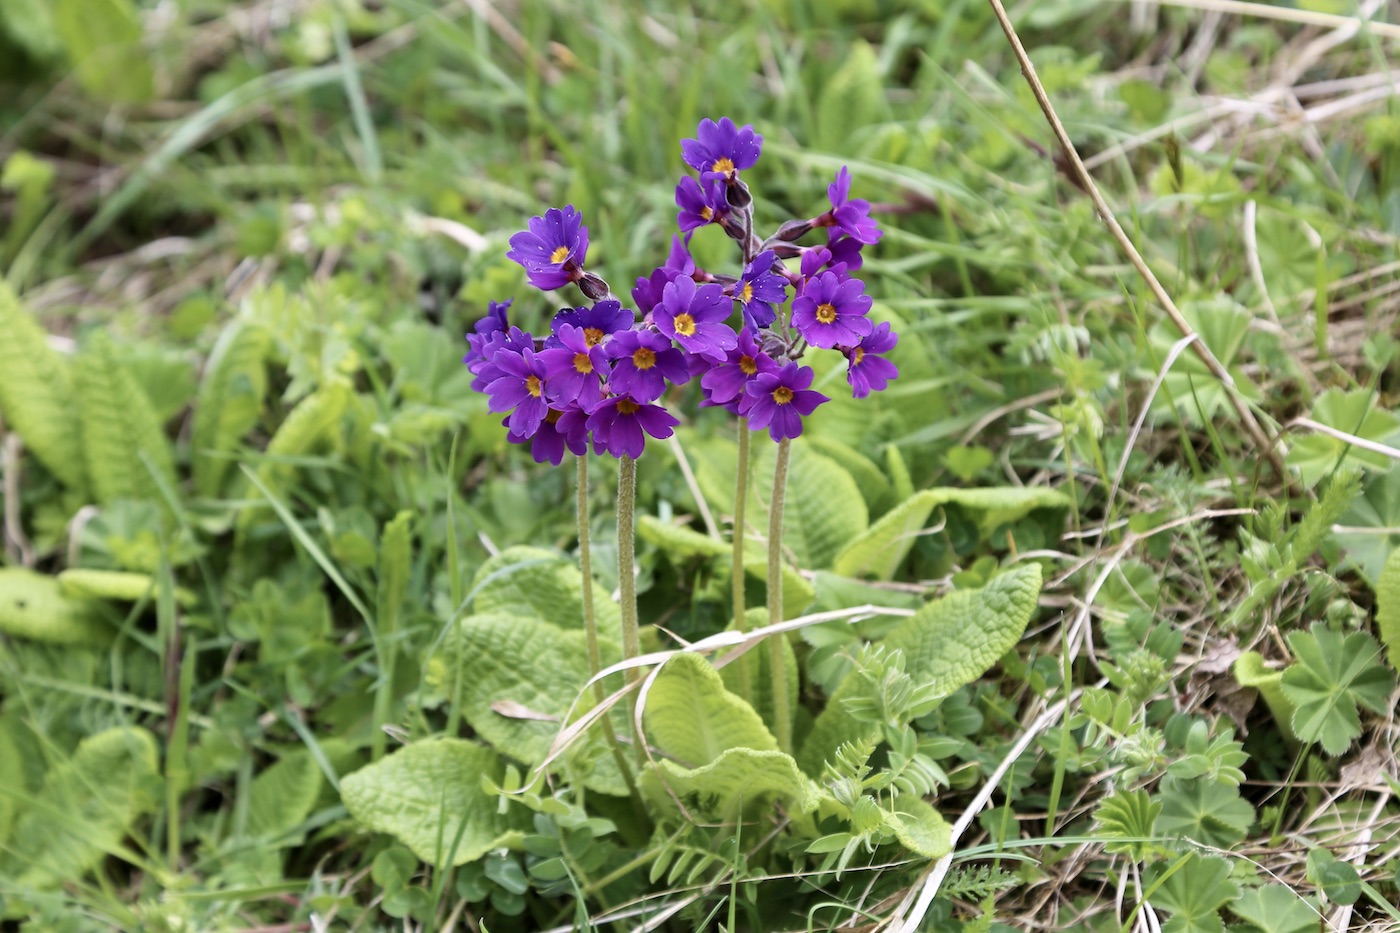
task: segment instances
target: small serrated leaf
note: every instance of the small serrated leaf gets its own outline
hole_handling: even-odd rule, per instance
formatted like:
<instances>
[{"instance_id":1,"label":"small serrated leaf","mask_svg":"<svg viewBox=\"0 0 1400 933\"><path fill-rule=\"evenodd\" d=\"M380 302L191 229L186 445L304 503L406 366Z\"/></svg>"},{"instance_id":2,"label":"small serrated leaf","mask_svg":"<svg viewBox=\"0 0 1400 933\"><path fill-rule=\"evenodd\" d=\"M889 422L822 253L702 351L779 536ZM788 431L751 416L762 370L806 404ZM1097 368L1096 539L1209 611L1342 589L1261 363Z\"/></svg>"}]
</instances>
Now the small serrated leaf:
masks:
<instances>
[{"instance_id":1,"label":"small serrated leaf","mask_svg":"<svg viewBox=\"0 0 1400 933\"><path fill-rule=\"evenodd\" d=\"M1294 706L1293 729L1302 740L1318 742L1329 755L1341 755L1361 732L1358 705L1382 713L1394 682L1391 673L1378 663L1379 645L1365 632L1354 632L1344 637L1318 622L1307 632L1292 632L1286 638L1297 659L1282 675L1282 689Z\"/></svg>"}]
</instances>

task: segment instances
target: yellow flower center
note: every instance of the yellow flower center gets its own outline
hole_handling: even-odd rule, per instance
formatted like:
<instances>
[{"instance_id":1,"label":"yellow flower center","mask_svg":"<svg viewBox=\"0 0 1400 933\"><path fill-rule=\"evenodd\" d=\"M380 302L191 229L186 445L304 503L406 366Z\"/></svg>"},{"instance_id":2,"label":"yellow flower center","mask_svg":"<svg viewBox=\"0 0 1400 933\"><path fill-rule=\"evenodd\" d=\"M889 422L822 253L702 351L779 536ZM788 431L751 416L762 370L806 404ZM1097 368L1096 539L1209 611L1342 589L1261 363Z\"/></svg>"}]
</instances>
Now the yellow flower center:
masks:
<instances>
[{"instance_id":1,"label":"yellow flower center","mask_svg":"<svg viewBox=\"0 0 1400 933\"><path fill-rule=\"evenodd\" d=\"M549 409L545 417L545 421L552 424L556 424L562 415L561 411L553 409Z\"/></svg>"},{"instance_id":2,"label":"yellow flower center","mask_svg":"<svg viewBox=\"0 0 1400 933\"><path fill-rule=\"evenodd\" d=\"M815 315L818 322L825 324L830 324L834 322L837 316L836 308L831 303L823 303L817 306Z\"/></svg>"},{"instance_id":3,"label":"yellow flower center","mask_svg":"<svg viewBox=\"0 0 1400 933\"><path fill-rule=\"evenodd\" d=\"M622 414L632 414L639 410L641 406L631 399L623 398L618 401L617 406L618 412Z\"/></svg>"},{"instance_id":4,"label":"yellow flower center","mask_svg":"<svg viewBox=\"0 0 1400 933\"><path fill-rule=\"evenodd\" d=\"M632 355L632 360L635 367L639 370L644 371L648 370L654 366L656 361L654 352L647 348L643 347L636 350Z\"/></svg>"},{"instance_id":5,"label":"yellow flower center","mask_svg":"<svg viewBox=\"0 0 1400 933\"><path fill-rule=\"evenodd\" d=\"M687 313L682 313L675 316L673 324L675 330L677 334L688 337L694 335L696 331L696 324L692 316Z\"/></svg>"},{"instance_id":6,"label":"yellow flower center","mask_svg":"<svg viewBox=\"0 0 1400 933\"><path fill-rule=\"evenodd\" d=\"M750 356L744 355L739 358L738 365L742 372L746 375L752 376L758 371L758 367L754 358Z\"/></svg>"},{"instance_id":7,"label":"yellow flower center","mask_svg":"<svg viewBox=\"0 0 1400 933\"><path fill-rule=\"evenodd\" d=\"M550 256L550 262L555 263L561 263L568 258L570 252L568 246L560 245L554 249Z\"/></svg>"},{"instance_id":8,"label":"yellow flower center","mask_svg":"<svg viewBox=\"0 0 1400 933\"><path fill-rule=\"evenodd\" d=\"M726 157L721 157L712 164L711 171L722 173L728 176L733 175L735 168L733 161Z\"/></svg>"},{"instance_id":9,"label":"yellow flower center","mask_svg":"<svg viewBox=\"0 0 1400 933\"><path fill-rule=\"evenodd\" d=\"M852 351L851 366L859 365L862 361L865 354L863 348L857 347Z\"/></svg>"},{"instance_id":10,"label":"yellow flower center","mask_svg":"<svg viewBox=\"0 0 1400 933\"><path fill-rule=\"evenodd\" d=\"M713 216L713 210L708 206L704 206L700 212L700 215L703 220L708 221L712 220Z\"/></svg>"},{"instance_id":11,"label":"yellow flower center","mask_svg":"<svg viewBox=\"0 0 1400 933\"><path fill-rule=\"evenodd\" d=\"M603 339L605 335L604 331L599 328L584 328L585 344L590 347L598 345Z\"/></svg>"},{"instance_id":12,"label":"yellow flower center","mask_svg":"<svg viewBox=\"0 0 1400 933\"><path fill-rule=\"evenodd\" d=\"M773 390L771 394L774 402L780 405L785 405L790 403L794 396L793 390L785 386L780 386Z\"/></svg>"},{"instance_id":13,"label":"yellow flower center","mask_svg":"<svg viewBox=\"0 0 1400 933\"><path fill-rule=\"evenodd\" d=\"M527 390L532 397L539 398L542 393L542 382L538 377L532 374L526 378L526 386Z\"/></svg>"},{"instance_id":14,"label":"yellow flower center","mask_svg":"<svg viewBox=\"0 0 1400 933\"><path fill-rule=\"evenodd\" d=\"M573 366L576 371L581 374L588 374L593 372L593 368L590 357L585 353L575 353L573 360Z\"/></svg>"},{"instance_id":15,"label":"yellow flower center","mask_svg":"<svg viewBox=\"0 0 1400 933\"><path fill-rule=\"evenodd\" d=\"M748 282L745 282L739 296L741 302L746 305L752 300L753 294L752 284Z\"/></svg>"}]
</instances>

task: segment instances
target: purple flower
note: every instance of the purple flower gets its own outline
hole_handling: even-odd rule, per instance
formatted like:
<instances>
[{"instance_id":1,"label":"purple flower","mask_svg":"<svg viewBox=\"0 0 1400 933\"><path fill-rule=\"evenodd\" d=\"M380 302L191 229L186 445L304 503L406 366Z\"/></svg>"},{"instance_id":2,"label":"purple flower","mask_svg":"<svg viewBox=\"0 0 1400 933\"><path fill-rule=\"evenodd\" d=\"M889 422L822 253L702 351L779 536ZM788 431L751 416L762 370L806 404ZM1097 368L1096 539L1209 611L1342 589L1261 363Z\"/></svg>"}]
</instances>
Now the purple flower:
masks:
<instances>
[{"instance_id":1,"label":"purple flower","mask_svg":"<svg viewBox=\"0 0 1400 933\"><path fill-rule=\"evenodd\" d=\"M470 352L464 360L469 370L475 376L470 387L475 391L485 391L490 383L505 374L495 363L496 355L503 353L519 354L522 350L534 348L534 338L528 333L522 331L517 327L511 325L507 331L497 331L485 339L479 356L475 357Z\"/></svg>"},{"instance_id":2,"label":"purple flower","mask_svg":"<svg viewBox=\"0 0 1400 933\"><path fill-rule=\"evenodd\" d=\"M672 245L667 261L663 266L656 269L649 277L636 279L636 284L632 291L632 296L642 314L650 314L661 301L665 285L681 276L692 276L695 272L695 265L685 242L678 236L673 234Z\"/></svg>"},{"instance_id":3,"label":"purple flower","mask_svg":"<svg viewBox=\"0 0 1400 933\"><path fill-rule=\"evenodd\" d=\"M508 432L507 438L510 443L522 444L529 440L531 444L531 455L537 463L549 462L556 466L560 464L565 448L578 457L587 453L588 433L584 423L585 415L576 407L565 411L550 407L535 432L531 435ZM509 427L509 417L502 423Z\"/></svg>"},{"instance_id":4,"label":"purple flower","mask_svg":"<svg viewBox=\"0 0 1400 933\"><path fill-rule=\"evenodd\" d=\"M561 210L551 207L544 215L530 218L527 231L515 234L509 241L512 248L506 257L524 266L530 283L543 290L556 289L583 277L582 267L585 260L589 241L587 228L581 225L582 215L570 205Z\"/></svg>"},{"instance_id":5,"label":"purple flower","mask_svg":"<svg viewBox=\"0 0 1400 933\"><path fill-rule=\"evenodd\" d=\"M761 253L747 266L739 280L733 288L733 298L741 304L745 325L755 328L768 327L776 318L776 305L784 304L787 296L787 281L783 275L772 272L777 258L774 251L768 250Z\"/></svg>"},{"instance_id":6,"label":"purple flower","mask_svg":"<svg viewBox=\"0 0 1400 933\"><path fill-rule=\"evenodd\" d=\"M551 321L551 329L557 336L562 326L569 325L582 330L588 346L593 347L602 343L607 336L629 328L635 323L635 314L629 309L623 308L618 300L603 300L590 307L560 310Z\"/></svg>"},{"instance_id":7,"label":"purple flower","mask_svg":"<svg viewBox=\"0 0 1400 933\"><path fill-rule=\"evenodd\" d=\"M844 281L849 278L846 265L835 260L831 249L824 247L810 247L803 250L800 260L800 278L805 282L815 278L823 270L829 271L836 274L840 280Z\"/></svg>"},{"instance_id":8,"label":"purple flower","mask_svg":"<svg viewBox=\"0 0 1400 933\"><path fill-rule=\"evenodd\" d=\"M832 256L830 264L833 271L839 270L843 273L858 270L863 266L862 249L864 244L852 237L842 236L829 242L828 247Z\"/></svg>"},{"instance_id":9,"label":"purple flower","mask_svg":"<svg viewBox=\"0 0 1400 933\"><path fill-rule=\"evenodd\" d=\"M706 118L697 127L697 139L682 139L681 144L683 159L690 166L700 172L702 183L718 177L731 182L738 171L752 167L761 153L762 136L755 133L750 124L738 129L728 117L722 117L718 123Z\"/></svg>"},{"instance_id":10,"label":"purple flower","mask_svg":"<svg viewBox=\"0 0 1400 933\"><path fill-rule=\"evenodd\" d=\"M475 372L474 365L486 359L485 348L491 337L508 329L507 310L514 299L499 303L492 301L488 302L488 314L474 324L474 333L465 335L469 347L467 355L463 359L463 363L467 365L470 371Z\"/></svg>"},{"instance_id":11,"label":"purple flower","mask_svg":"<svg viewBox=\"0 0 1400 933\"><path fill-rule=\"evenodd\" d=\"M689 175L681 178L675 192L675 201L680 210L677 219L681 232L688 232L717 221L729 210L723 182L718 181L702 185Z\"/></svg>"},{"instance_id":12,"label":"purple flower","mask_svg":"<svg viewBox=\"0 0 1400 933\"><path fill-rule=\"evenodd\" d=\"M601 345L590 344L587 329L566 323L558 326L556 334L560 345L539 351L537 358L545 365L545 377L548 387L547 398L552 404L560 406L574 402L587 410L601 400L600 380L608 373L607 358Z\"/></svg>"},{"instance_id":13,"label":"purple flower","mask_svg":"<svg viewBox=\"0 0 1400 933\"><path fill-rule=\"evenodd\" d=\"M669 339L651 330L619 332L606 346L608 356L615 361L609 383L610 390L616 393L630 396L638 402L652 402L665 393L667 381L679 385L688 381L690 377L685 354L673 347Z\"/></svg>"},{"instance_id":14,"label":"purple flower","mask_svg":"<svg viewBox=\"0 0 1400 933\"><path fill-rule=\"evenodd\" d=\"M848 361L847 377L855 398L865 398L872 390L880 391L886 388L888 381L897 377L898 370L894 363L879 355L889 352L898 343L898 335L892 332L890 323L886 322L878 325L872 333L855 346L844 351Z\"/></svg>"},{"instance_id":15,"label":"purple flower","mask_svg":"<svg viewBox=\"0 0 1400 933\"><path fill-rule=\"evenodd\" d=\"M740 411L747 416L751 430L768 429L771 437L775 442L799 436L802 432L802 417L810 415L817 406L829 400L827 396L808 388L814 379L814 370L789 361L776 372L759 372L747 385L745 403L741 404Z\"/></svg>"},{"instance_id":16,"label":"purple flower","mask_svg":"<svg viewBox=\"0 0 1400 933\"><path fill-rule=\"evenodd\" d=\"M717 284L696 285L693 279L682 277L667 284L664 289L662 302L652 310L653 319L660 332L673 339L688 353L704 356L714 361L722 361L727 351L737 346L737 336L725 322L729 316L732 306L730 299L725 296L723 287Z\"/></svg>"},{"instance_id":17,"label":"purple flower","mask_svg":"<svg viewBox=\"0 0 1400 933\"><path fill-rule=\"evenodd\" d=\"M506 423L511 432L521 436L532 436L549 410L545 397L546 371L544 364L530 347L518 351L502 350L496 353L491 362L503 373L486 386L489 410L496 413L512 412Z\"/></svg>"},{"instance_id":18,"label":"purple flower","mask_svg":"<svg viewBox=\"0 0 1400 933\"><path fill-rule=\"evenodd\" d=\"M792 324L809 344L815 347L828 349L841 345L854 346L873 331L873 325L866 315L874 300L863 292L863 282L857 279L849 279L843 282L835 272L823 272L806 284L802 295L794 299L792 306Z\"/></svg>"},{"instance_id":19,"label":"purple flower","mask_svg":"<svg viewBox=\"0 0 1400 933\"><path fill-rule=\"evenodd\" d=\"M819 225L830 227L829 236L834 241L841 232L862 244L873 244L879 241L881 232L877 223L869 218L870 204L865 199L849 199L850 175L847 167L843 166L828 189L832 209L820 218Z\"/></svg>"},{"instance_id":20,"label":"purple flower","mask_svg":"<svg viewBox=\"0 0 1400 933\"><path fill-rule=\"evenodd\" d=\"M726 361L708 370L701 378L701 385L706 394L706 399L701 405L723 406L736 415L745 396L746 385L760 372L776 372L778 367L771 357L761 351L753 330L746 328L738 334L738 346L729 352Z\"/></svg>"},{"instance_id":21,"label":"purple flower","mask_svg":"<svg viewBox=\"0 0 1400 933\"><path fill-rule=\"evenodd\" d=\"M673 430L680 422L660 406L640 402L626 395L618 395L605 400L588 415L586 423L594 438L595 447L615 457L626 455L634 459L640 456L644 447L646 434L661 440L672 436Z\"/></svg>"}]
</instances>

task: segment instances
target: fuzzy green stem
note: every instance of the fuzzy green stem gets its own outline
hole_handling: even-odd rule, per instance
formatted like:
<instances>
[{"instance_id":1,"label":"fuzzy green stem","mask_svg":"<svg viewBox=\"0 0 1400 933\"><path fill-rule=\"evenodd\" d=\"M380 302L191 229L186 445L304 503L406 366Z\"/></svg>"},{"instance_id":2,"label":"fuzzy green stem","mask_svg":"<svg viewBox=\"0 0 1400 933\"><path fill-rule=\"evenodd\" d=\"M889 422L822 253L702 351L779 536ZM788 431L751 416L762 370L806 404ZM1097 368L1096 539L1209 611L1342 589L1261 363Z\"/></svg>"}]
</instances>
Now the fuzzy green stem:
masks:
<instances>
[{"instance_id":1,"label":"fuzzy green stem","mask_svg":"<svg viewBox=\"0 0 1400 933\"><path fill-rule=\"evenodd\" d=\"M577 517L580 569L582 580L581 590L590 678L596 677L602 667L593 597L593 579L591 567L587 457L579 456L577 460ZM640 800L631 769L628 764L609 715L604 715L601 720L606 739L622 776L635 802ZM596 703L602 704L606 698L605 684L599 679L593 686Z\"/></svg>"},{"instance_id":2,"label":"fuzzy green stem","mask_svg":"<svg viewBox=\"0 0 1400 933\"><path fill-rule=\"evenodd\" d=\"M640 644L634 570L634 523L636 480L635 460L624 454L619 461L617 501L617 533L622 645L624 660L640 656ZM644 736L636 734L634 744L639 768L645 763ZM634 691L628 695L629 722L635 723L636 695ZM641 675L639 669L631 668L625 673L629 684L639 680Z\"/></svg>"},{"instance_id":3,"label":"fuzzy green stem","mask_svg":"<svg viewBox=\"0 0 1400 933\"><path fill-rule=\"evenodd\" d=\"M784 507L790 448L790 439L785 438L778 444L774 473L774 481L769 507L767 585L767 606L770 626L777 624L783 620L782 565L782 536ZM786 682L785 636L781 634L769 637L770 667L772 681L773 711L777 742L781 751L791 754L791 719Z\"/></svg>"},{"instance_id":4,"label":"fuzzy green stem","mask_svg":"<svg viewBox=\"0 0 1400 933\"><path fill-rule=\"evenodd\" d=\"M746 417L738 420L738 453L737 474L732 534L732 597L736 631L747 631L744 554L745 516L749 468L750 434ZM739 694L747 702L752 703L751 674L748 653L738 658Z\"/></svg>"}]
</instances>

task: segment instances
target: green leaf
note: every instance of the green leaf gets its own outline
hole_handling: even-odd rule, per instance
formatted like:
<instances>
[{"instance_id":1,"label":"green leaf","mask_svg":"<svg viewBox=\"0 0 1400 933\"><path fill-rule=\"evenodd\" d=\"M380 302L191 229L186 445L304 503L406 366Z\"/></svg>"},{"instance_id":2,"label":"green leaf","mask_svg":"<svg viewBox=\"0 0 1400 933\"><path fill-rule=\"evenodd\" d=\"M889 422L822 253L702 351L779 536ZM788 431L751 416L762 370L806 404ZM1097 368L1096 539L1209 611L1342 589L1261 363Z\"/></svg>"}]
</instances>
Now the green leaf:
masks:
<instances>
[{"instance_id":1,"label":"green leaf","mask_svg":"<svg viewBox=\"0 0 1400 933\"><path fill-rule=\"evenodd\" d=\"M825 569L846 544L866 531L869 523L867 507L854 477L835 461L801 445L795 445L791 461L784 515L783 545L795 556L798 566L807 569Z\"/></svg>"},{"instance_id":2,"label":"green leaf","mask_svg":"<svg viewBox=\"0 0 1400 933\"><path fill-rule=\"evenodd\" d=\"M666 662L647 695L644 722L653 743L662 753L691 768L706 766L728 749L743 747L759 750L777 750L777 743L756 711L740 697L727 691L718 672L703 658L693 653L681 652Z\"/></svg>"},{"instance_id":3,"label":"green leaf","mask_svg":"<svg viewBox=\"0 0 1400 933\"><path fill-rule=\"evenodd\" d=\"M839 67L830 74L818 97L817 115L819 148L834 152L848 150L853 128L878 122L888 114L879 57L868 42L857 40L850 45Z\"/></svg>"},{"instance_id":4,"label":"green leaf","mask_svg":"<svg viewBox=\"0 0 1400 933\"><path fill-rule=\"evenodd\" d=\"M1364 632L1355 632L1344 637L1318 622L1307 632L1292 632L1286 638L1298 661L1283 672L1282 689L1296 708L1293 717L1293 729L1301 740L1319 742L1329 755L1341 755L1361 732L1358 704L1378 713L1384 712L1393 681L1392 674L1377 662L1380 650L1374 639Z\"/></svg>"},{"instance_id":5,"label":"green leaf","mask_svg":"<svg viewBox=\"0 0 1400 933\"><path fill-rule=\"evenodd\" d=\"M1260 933L1316 933L1319 927L1319 913L1312 901L1301 896L1289 886L1281 884L1269 884L1254 888L1247 889L1231 902L1230 909L1234 914L1250 924Z\"/></svg>"},{"instance_id":6,"label":"green leaf","mask_svg":"<svg viewBox=\"0 0 1400 933\"><path fill-rule=\"evenodd\" d=\"M413 743L341 779L341 796L351 815L372 830L393 835L425 863L456 866L476 860L496 847L519 845L523 837L522 828L512 821L513 807L503 817L498 811L497 800L483 788L483 777L499 783L505 772L499 756L492 750L464 740L446 738Z\"/></svg>"},{"instance_id":7,"label":"green leaf","mask_svg":"<svg viewBox=\"0 0 1400 933\"><path fill-rule=\"evenodd\" d=\"M1386 647L1388 660L1392 668L1400 669L1400 549L1396 549L1387 561L1376 587L1376 626L1381 643Z\"/></svg>"},{"instance_id":8,"label":"green leaf","mask_svg":"<svg viewBox=\"0 0 1400 933\"><path fill-rule=\"evenodd\" d=\"M234 465L233 454L242 440L259 422L268 388L265 360L271 349L271 340L264 328L236 320L222 331L206 364L194 407L191 441L195 492L200 496L211 498L219 496Z\"/></svg>"},{"instance_id":9,"label":"green leaf","mask_svg":"<svg viewBox=\"0 0 1400 933\"><path fill-rule=\"evenodd\" d=\"M916 683L932 685L945 696L979 677L1018 642L1035 610L1041 585L1041 571L1037 564L1025 564L1003 572L979 590L959 590L928 604L889 633L882 643L889 648L904 651L906 672ZM818 774L828 757L847 741L859 741L870 733L871 724L857 721L841 701L860 690L856 679L848 674L828 701L797 757L806 774Z\"/></svg>"},{"instance_id":10,"label":"green leaf","mask_svg":"<svg viewBox=\"0 0 1400 933\"><path fill-rule=\"evenodd\" d=\"M411 532L413 513L409 511L401 511L385 526L381 535L378 564L377 609L377 619L381 638L397 631L400 615L408 587L411 568Z\"/></svg>"},{"instance_id":11,"label":"green leaf","mask_svg":"<svg viewBox=\"0 0 1400 933\"><path fill-rule=\"evenodd\" d=\"M1242 686L1257 689L1265 701L1279 728L1290 742L1298 740L1292 724L1295 711L1294 705L1284 692L1282 686L1282 670L1275 670L1265 667L1265 659L1256 651L1245 651L1238 657L1233 666L1233 672L1236 679Z\"/></svg>"},{"instance_id":12,"label":"green leaf","mask_svg":"<svg viewBox=\"0 0 1400 933\"><path fill-rule=\"evenodd\" d=\"M589 677L585 632L581 630L565 630L533 618L495 613L464 618L445 641L439 655L446 663L430 665L428 681L450 697L458 690L463 716L478 734L503 754L532 766L544 759L569 710ZM587 755L593 769L585 773L584 784L609 795L628 793L611 755L604 752L602 730L595 730L576 748ZM620 659L620 649L615 642L600 643L604 666ZM579 701L576 711L580 715L591 707L591 692Z\"/></svg>"},{"instance_id":13,"label":"green leaf","mask_svg":"<svg viewBox=\"0 0 1400 933\"><path fill-rule=\"evenodd\" d=\"M1166 836L1180 836L1208 845L1227 848L1242 839L1254 821L1255 815L1252 806L1241 797L1237 788L1206 778L1176 782L1161 791L1162 809L1157 821L1157 828Z\"/></svg>"},{"instance_id":14,"label":"green leaf","mask_svg":"<svg viewBox=\"0 0 1400 933\"><path fill-rule=\"evenodd\" d=\"M675 807L667 788L679 798L694 817L728 823L759 812L776 800L781 800L792 811L808 813L816 809L823 795L815 783L801 773L792 757L774 749L762 750L744 747L732 747L722 752L704 766L690 770L669 759L660 759L654 767L643 772L640 784L643 794L659 813L673 812Z\"/></svg>"},{"instance_id":15,"label":"green leaf","mask_svg":"<svg viewBox=\"0 0 1400 933\"><path fill-rule=\"evenodd\" d=\"M10 832L22 803L19 794L25 784L24 770L19 749L10 731L12 727L9 719L0 719L0 851L4 851Z\"/></svg>"},{"instance_id":16,"label":"green leaf","mask_svg":"<svg viewBox=\"0 0 1400 933\"><path fill-rule=\"evenodd\" d=\"M850 446L828 437L815 436L809 439L803 437L801 445L795 443L794 447L805 446L839 464L854 480L871 516L880 515L896 501L892 486L879 466L872 460Z\"/></svg>"},{"instance_id":17,"label":"green leaf","mask_svg":"<svg viewBox=\"0 0 1400 933\"><path fill-rule=\"evenodd\" d=\"M897 446L892 443L886 445L885 449L887 470L891 479L892 490L897 501L903 501L915 494L912 479L904 459Z\"/></svg>"},{"instance_id":18,"label":"green leaf","mask_svg":"<svg viewBox=\"0 0 1400 933\"><path fill-rule=\"evenodd\" d=\"M1142 861L1151 847L1148 841L1153 837L1156 820L1163 807L1161 802L1153 799L1145 789L1120 791L1101 801L1095 813L1096 835L1106 843L1104 847L1106 852L1127 854L1136 861Z\"/></svg>"},{"instance_id":19,"label":"green leaf","mask_svg":"<svg viewBox=\"0 0 1400 933\"><path fill-rule=\"evenodd\" d=\"M112 103L140 103L150 100L154 94L153 73L150 59L143 47L143 29L130 0L56 0L55 25L69 59L74 65L77 78L85 91L101 101Z\"/></svg>"},{"instance_id":20,"label":"green leaf","mask_svg":"<svg viewBox=\"0 0 1400 933\"><path fill-rule=\"evenodd\" d=\"M0 568L0 632L19 637L57 644L102 645L108 640L107 629L100 621L91 603L67 597L56 579L21 568Z\"/></svg>"},{"instance_id":21,"label":"green leaf","mask_svg":"<svg viewBox=\"0 0 1400 933\"><path fill-rule=\"evenodd\" d=\"M1347 550L1347 560L1344 566L1355 566L1369 583L1375 587L1390 554L1400 547L1400 491L1400 462L1385 473L1372 478L1366 483L1361 496L1342 517L1339 524L1343 527L1332 534L1336 541Z\"/></svg>"},{"instance_id":22,"label":"green leaf","mask_svg":"<svg viewBox=\"0 0 1400 933\"><path fill-rule=\"evenodd\" d=\"M133 602L148 598L156 599L155 578L148 574L129 572L74 568L59 572L56 580L64 596L74 599L106 599ZM185 607L193 606L197 600L195 594L182 588L175 588L174 595L177 603Z\"/></svg>"},{"instance_id":23,"label":"green leaf","mask_svg":"<svg viewBox=\"0 0 1400 933\"><path fill-rule=\"evenodd\" d=\"M1344 390L1333 388L1317 397L1311 416L1312 420L1364 439L1385 443L1400 435L1400 417L1377 406L1374 392L1364 389ZM1388 470L1394 462L1382 454L1357 448L1329 435L1315 432L1301 435L1292 442L1286 459L1289 465L1298 469L1304 486L1310 488L1336 468L1343 458L1376 470Z\"/></svg>"},{"instance_id":24,"label":"green leaf","mask_svg":"<svg viewBox=\"0 0 1400 933\"><path fill-rule=\"evenodd\" d=\"M1218 857L1204 857L1192 852L1186 863L1163 881L1149 898L1154 907L1170 912L1171 917L1162 927L1163 933L1222 933L1224 926L1218 912L1220 907L1238 896L1239 888L1229 880L1230 862ZM1144 874L1144 885L1149 889L1164 870L1157 868Z\"/></svg>"},{"instance_id":25,"label":"green leaf","mask_svg":"<svg viewBox=\"0 0 1400 933\"><path fill-rule=\"evenodd\" d=\"M637 520L637 533L640 538L657 546L674 560L681 561L697 557L709 558L712 566L718 566L721 561L726 568L732 556L730 543L681 527L663 522L653 516L643 515ZM783 618L796 618L813 600L812 586L803 575L785 561L781 568L783 587ZM746 542L744 561L745 570L748 575L766 583L767 575L767 552L755 542Z\"/></svg>"},{"instance_id":26,"label":"green leaf","mask_svg":"<svg viewBox=\"0 0 1400 933\"><path fill-rule=\"evenodd\" d=\"M25 804L14 826L10 844L0 858L0 875L14 880L18 885L48 888L76 881L110 855L125 855L122 844L136 818L154 809L153 782L158 781L157 748L153 735L137 727L116 727L83 739L71 757L48 773L41 794Z\"/></svg>"},{"instance_id":27,"label":"green leaf","mask_svg":"<svg viewBox=\"0 0 1400 933\"><path fill-rule=\"evenodd\" d=\"M45 332L23 307L8 285L0 280L0 332L5 336L0 342L0 413L38 460L65 485L80 492L86 487L87 477L77 413L68 365L58 353L49 347Z\"/></svg>"},{"instance_id":28,"label":"green leaf","mask_svg":"<svg viewBox=\"0 0 1400 933\"><path fill-rule=\"evenodd\" d=\"M156 476L169 487L175 487L173 455L169 441L145 393L134 382L116 358L114 345L104 332L97 332L89 341L75 366L74 381L80 412L84 456L98 503L107 504L120 498L164 503Z\"/></svg>"},{"instance_id":29,"label":"green leaf","mask_svg":"<svg viewBox=\"0 0 1400 933\"><path fill-rule=\"evenodd\" d=\"M918 855L932 859L940 858L952 851L951 827L933 807L920 798L906 794L895 798L891 811L886 811L885 822L903 846Z\"/></svg>"},{"instance_id":30,"label":"green leaf","mask_svg":"<svg viewBox=\"0 0 1400 933\"><path fill-rule=\"evenodd\" d=\"M760 715L771 732L776 728L775 681L769 672L772 660L767 644L751 648L744 657L749 671L751 694L747 701ZM789 637L782 640L789 711L797 708L801 683L801 668ZM718 671L727 690L742 697L741 672L744 663L737 659ZM750 630L767 625L767 611L761 607L753 607L746 612L747 626Z\"/></svg>"},{"instance_id":31,"label":"green leaf","mask_svg":"<svg viewBox=\"0 0 1400 933\"><path fill-rule=\"evenodd\" d=\"M251 783L247 830L251 837L273 838L283 836L298 828L312 812L324 780L321 770L314 757L306 749L294 749L257 775Z\"/></svg>"},{"instance_id":32,"label":"green leaf","mask_svg":"<svg viewBox=\"0 0 1400 933\"><path fill-rule=\"evenodd\" d=\"M508 614L537 619L565 629L583 629L582 576L576 563L554 551L526 546L510 547L483 563L472 580L473 611L478 614ZM593 586L594 614L601 638L620 642L621 619L619 606L595 580Z\"/></svg>"}]
</instances>

